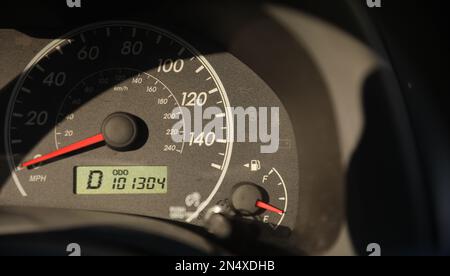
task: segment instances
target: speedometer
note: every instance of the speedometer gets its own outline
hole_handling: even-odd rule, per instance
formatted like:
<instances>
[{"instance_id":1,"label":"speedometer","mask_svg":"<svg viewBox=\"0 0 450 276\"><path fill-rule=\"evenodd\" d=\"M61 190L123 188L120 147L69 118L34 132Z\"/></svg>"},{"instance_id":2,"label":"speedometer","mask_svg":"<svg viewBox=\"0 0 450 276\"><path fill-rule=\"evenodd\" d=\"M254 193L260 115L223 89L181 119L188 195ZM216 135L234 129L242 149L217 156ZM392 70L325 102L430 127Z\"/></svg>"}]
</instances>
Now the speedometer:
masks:
<instances>
[{"instance_id":1,"label":"speedometer","mask_svg":"<svg viewBox=\"0 0 450 276\"><path fill-rule=\"evenodd\" d=\"M6 142L13 179L19 193L31 201L36 200L38 194L49 196L45 204L52 208L52 194L75 204L80 208L90 209L92 204L101 202L106 210L115 210L116 202L125 202L136 211L147 214L191 221L207 206L221 185L229 165L233 144L232 122L227 94L219 77L207 59L186 42L164 30L148 25L131 22L108 22L87 26L70 33L51 43L37 55L27 67L18 82L10 102L6 125ZM193 119L185 113L194 113L196 108L206 109L213 106L218 111L214 116L224 119L220 135L203 129L195 133L185 126ZM175 133L182 137L181 141L173 138Z\"/></svg>"}]
</instances>

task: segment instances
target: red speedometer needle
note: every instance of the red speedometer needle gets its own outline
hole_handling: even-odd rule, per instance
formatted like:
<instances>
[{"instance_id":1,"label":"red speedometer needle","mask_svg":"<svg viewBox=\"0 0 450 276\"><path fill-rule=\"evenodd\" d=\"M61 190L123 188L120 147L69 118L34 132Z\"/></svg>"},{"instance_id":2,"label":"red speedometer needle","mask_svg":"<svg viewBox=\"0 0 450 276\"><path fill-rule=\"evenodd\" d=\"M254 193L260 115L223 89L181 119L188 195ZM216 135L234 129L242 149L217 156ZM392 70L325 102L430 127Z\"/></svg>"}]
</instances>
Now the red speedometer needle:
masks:
<instances>
[{"instance_id":1,"label":"red speedometer needle","mask_svg":"<svg viewBox=\"0 0 450 276\"><path fill-rule=\"evenodd\" d=\"M21 165L22 168L26 168L40 163L48 161L53 159L67 154L73 152L80 150L99 143L105 141L103 134L99 134L94 136L75 143L66 147L60 149L50 153L26 162Z\"/></svg>"},{"instance_id":2,"label":"red speedometer needle","mask_svg":"<svg viewBox=\"0 0 450 276\"><path fill-rule=\"evenodd\" d=\"M264 209L268 211L276 213L281 215L285 213L284 211L271 205L261 201L257 201L256 204L257 207Z\"/></svg>"}]
</instances>

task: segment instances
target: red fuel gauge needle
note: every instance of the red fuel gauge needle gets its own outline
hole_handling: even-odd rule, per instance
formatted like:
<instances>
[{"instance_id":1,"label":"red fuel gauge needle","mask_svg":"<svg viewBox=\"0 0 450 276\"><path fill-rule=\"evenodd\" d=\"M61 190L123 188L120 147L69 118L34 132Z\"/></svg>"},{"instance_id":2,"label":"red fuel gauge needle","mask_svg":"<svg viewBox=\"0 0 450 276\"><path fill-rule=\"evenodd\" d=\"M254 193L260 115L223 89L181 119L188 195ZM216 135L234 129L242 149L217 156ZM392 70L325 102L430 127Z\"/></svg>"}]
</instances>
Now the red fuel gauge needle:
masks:
<instances>
[{"instance_id":1,"label":"red fuel gauge needle","mask_svg":"<svg viewBox=\"0 0 450 276\"><path fill-rule=\"evenodd\" d=\"M21 165L21 168L25 168L44 162L48 161L53 159L88 147L99 143L105 141L103 134L99 134L94 136L75 143L66 147L60 149L50 153L26 162Z\"/></svg>"},{"instance_id":2,"label":"red fuel gauge needle","mask_svg":"<svg viewBox=\"0 0 450 276\"><path fill-rule=\"evenodd\" d=\"M276 213L280 215L283 215L285 212L282 210L271 205L261 201L257 201L256 204L256 206L262 209L264 209L271 212Z\"/></svg>"}]
</instances>

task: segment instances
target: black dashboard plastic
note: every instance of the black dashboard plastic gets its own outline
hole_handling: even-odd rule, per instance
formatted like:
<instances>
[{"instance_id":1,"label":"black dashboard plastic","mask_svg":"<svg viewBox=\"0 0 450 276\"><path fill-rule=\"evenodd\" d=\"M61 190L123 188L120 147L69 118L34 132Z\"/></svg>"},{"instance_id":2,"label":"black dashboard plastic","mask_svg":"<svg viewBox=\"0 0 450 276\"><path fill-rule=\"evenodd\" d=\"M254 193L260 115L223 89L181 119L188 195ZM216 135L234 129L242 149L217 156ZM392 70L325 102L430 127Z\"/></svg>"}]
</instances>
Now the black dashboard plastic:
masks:
<instances>
[{"instance_id":1,"label":"black dashboard plastic","mask_svg":"<svg viewBox=\"0 0 450 276\"><path fill-rule=\"evenodd\" d=\"M356 0L330 1L192 1L128 1L126 10L122 4L99 1L87 1L82 11L67 8L64 1L32 1L26 9L16 10L14 3L5 3L1 10L7 11L0 18L0 27L4 33L0 34L0 60L7 64L0 69L0 111L6 110L15 82L27 63L44 45L68 31L86 24L108 20L129 20L146 22L172 31L192 43L204 54L217 57L224 53L231 56L246 66L273 91L285 107L292 123L297 145L299 183L298 196L298 212L293 234L282 242L283 249L294 248L306 255L337 254L366 254L366 245L375 241L383 245L383 253L398 255L447 254L450 249L449 197L450 165L448 95L449 87L445 81L448 73L448 17L432 3L423 9L400 1L384 1L383 9L368 9L365 2ZM358 123L348 119L354 115L350 110L353 102L344 96L347 91L333 90L335 83L327 72L337 77L339 71L352 75L352 68L328 65L324 67L320 62L320 55L345 56L348 51L338 51L342 41L356 48L348 63L373 59L376 64L367 71L355 100L359 102L362 114L355 115L362 123L361 133L358 132ZM314 40L301 41L311 37L335 33L342 40L320 52L322 48L314 46ZM228 80L235 87L246 88L239 74L232 75L233 70L224 63L222 69L230 74ZM9 180L9 172L1 159L0 172L0 187ZM24 40L9 41L8 29L22 33ZM291 27L296 25L297 17L310 27L296 33ZM350 133L357 142L354 146L342 133ZM347 117L342 115L343 106L348 108ZM4 129L2 116L0 129ZM345 122L352 127L349 132Z\"/></svg>"}]
</instances>

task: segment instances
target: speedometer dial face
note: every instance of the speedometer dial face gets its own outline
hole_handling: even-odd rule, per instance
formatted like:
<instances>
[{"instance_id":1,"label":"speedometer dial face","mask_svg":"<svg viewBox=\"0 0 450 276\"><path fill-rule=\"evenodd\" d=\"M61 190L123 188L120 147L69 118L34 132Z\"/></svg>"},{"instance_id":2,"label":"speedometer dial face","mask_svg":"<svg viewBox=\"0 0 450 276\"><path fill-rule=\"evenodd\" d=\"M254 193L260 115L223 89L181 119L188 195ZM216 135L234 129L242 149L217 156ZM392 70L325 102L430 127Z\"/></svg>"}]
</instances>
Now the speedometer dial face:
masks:
<instances>
[{"instance_id":1,"label":"speedometer dial face","mask_svg":"<svg viewBox=\"0 0 450 276\"><path fill-rule=\"evenodd\" d=\"M6 139L13 179L20 194L32 200L39 194L49 195L47 203L52 208L51 194L57 194L75 207L90 209L92 204L101 202L105 209L112 210L118 201L127 202L135 212L163 217L192 221L209 203L220 187L227 170L232 150L231 117L229 113L229 100L219 77L209 62L191 46L179 38L163 30L151 26L128 22L110 22L84 27L53 42L40 52L29 65L19 80L10 104L6 127ZM214 106L224 112L219 114L224 122L220 139L207 133L179 141L173 140L173 134L177 132L186 137L186 111L191 111L200 106L204 109ZM179 122L184 126L180 130L173 127Z\"/></svg>"}]
</instances>

